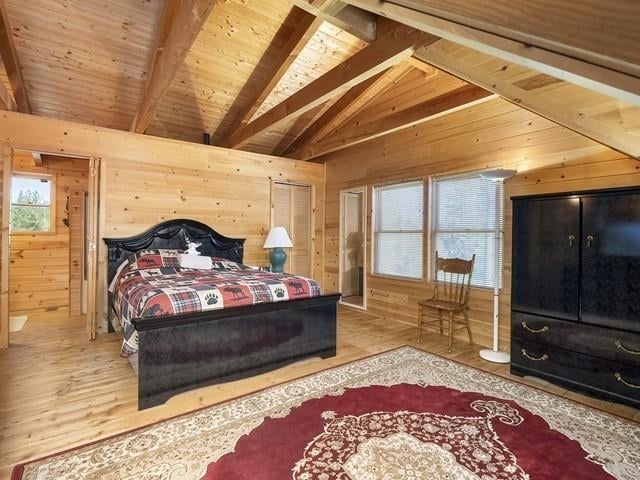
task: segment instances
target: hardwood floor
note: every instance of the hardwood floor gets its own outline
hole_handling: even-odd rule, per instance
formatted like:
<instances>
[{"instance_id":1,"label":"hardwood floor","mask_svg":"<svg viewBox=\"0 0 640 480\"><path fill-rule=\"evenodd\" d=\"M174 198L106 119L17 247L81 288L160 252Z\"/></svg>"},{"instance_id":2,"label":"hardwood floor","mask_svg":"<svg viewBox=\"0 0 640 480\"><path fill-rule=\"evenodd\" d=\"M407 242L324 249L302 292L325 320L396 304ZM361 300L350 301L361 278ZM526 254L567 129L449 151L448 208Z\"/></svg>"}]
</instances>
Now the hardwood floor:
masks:
<instances>
[{"instance_id":1,"label":"hardwood floor","mask_svg":"<svg viewBox=\"0 0 640 480\"><path fill-rule=\"evenodd\" d=\"M113 335L102 335L94 342L86 341L83 317L66 317L54 314L30 319L22 331L11 336L11 348L0 352L0 479L8 478L13 465L22 461L66 449L228 399L372 354L408 344L509 378L508 366L492 364L480 360L477 354L479 348L456 341L452 354L446 352L446 338L434 334L426 335L421 345L416 344L416 328L370 315L362 311L341 307L339 317L339 355L329 360L312 359L249 379L201 389L177 396L164 405L141 412L137 411L136 380L128 361L119 357L119 340ZM554 393L640 422L640 411L573 393L539 380L529 379L524 381Z\"/></svg>"}]
</instances>

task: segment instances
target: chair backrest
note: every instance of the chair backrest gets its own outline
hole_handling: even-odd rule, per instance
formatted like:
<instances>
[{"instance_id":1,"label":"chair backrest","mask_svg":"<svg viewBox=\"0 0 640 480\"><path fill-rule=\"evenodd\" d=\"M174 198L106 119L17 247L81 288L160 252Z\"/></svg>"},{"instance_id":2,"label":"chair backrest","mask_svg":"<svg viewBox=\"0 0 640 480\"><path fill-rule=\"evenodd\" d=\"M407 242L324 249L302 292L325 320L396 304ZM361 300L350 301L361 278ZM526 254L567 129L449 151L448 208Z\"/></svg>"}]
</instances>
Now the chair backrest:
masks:
<instances>
[{"instance_id":1,"label":"chair backrest","mask_svg":"<svg viewBox=\"0 0 640 480\"><path fill-rule=\"evenodd\" d=\"M434 298L438 300L452 302L461 305L467 303L469 295L470 283L475 260L475 253L470 260L456 258L441 258L436 251L435 274L436 283L435 286Z\"/></svg>"}]
</instances>

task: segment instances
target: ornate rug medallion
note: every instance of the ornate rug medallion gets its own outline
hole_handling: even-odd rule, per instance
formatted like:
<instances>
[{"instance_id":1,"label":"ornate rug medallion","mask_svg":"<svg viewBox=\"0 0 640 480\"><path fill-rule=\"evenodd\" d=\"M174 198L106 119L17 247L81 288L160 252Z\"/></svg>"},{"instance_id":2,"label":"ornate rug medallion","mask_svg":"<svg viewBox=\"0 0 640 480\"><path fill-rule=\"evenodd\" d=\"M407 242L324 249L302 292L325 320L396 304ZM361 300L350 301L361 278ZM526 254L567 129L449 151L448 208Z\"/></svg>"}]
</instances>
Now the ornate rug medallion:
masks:
<instances>
[{"instance_id":1,"label":"ornate rug medallion","mask_svg":"<svg viewBox=\"0 0 640 480\"><path fill-rule=\"evenodd\" d=\"M15 469L13 480L114 480L121 479L164 480L217 479L304 480L423 480L463 480L606 479L637 480L640 476L640 426L544 392L408 347L404 347L264 390L260 392L71 451L25 464Z\"/></svg>"},{"instance_id":2,"label":"ornate rug medallion","mask_svg":"<svg viewBox=\"0 0 640 480\"><path fill-rule=\"evenodd\" d=\"M293 480L305 480L322 476L331 477L337 467L344 471L353 480L375 479L442 480L456 478L467 480L486 478L524 480L528 478L518 465L515 457L499 439L492 427L492 420L496 419L508 425L519 425L523 420L513 407L493 401L479 401L472 402L471 407L478 412L485 412L486 416L472 417L462 416L458 417L416 412L376 412L358 416L348 416L331 420L324 429L306 448L304 458L294 468ZM335 412L325 412L323 418L332 418Z\"/></svg>"}]
</instances>

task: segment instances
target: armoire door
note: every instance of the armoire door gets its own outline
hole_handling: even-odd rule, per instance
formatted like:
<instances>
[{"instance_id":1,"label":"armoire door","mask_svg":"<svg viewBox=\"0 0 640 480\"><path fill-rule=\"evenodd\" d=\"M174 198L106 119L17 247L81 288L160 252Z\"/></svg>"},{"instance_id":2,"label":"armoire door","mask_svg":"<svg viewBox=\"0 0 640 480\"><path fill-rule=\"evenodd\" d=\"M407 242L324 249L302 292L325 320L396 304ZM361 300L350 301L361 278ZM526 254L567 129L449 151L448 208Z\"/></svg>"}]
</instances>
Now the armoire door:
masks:
<instances>
[{"instance_id":1,"label":"armoire door","mask_svg":"<svg viewBox=\"0 0 640 480\"><path fill-rule=\"evenodd\" d=\"M579 317L580 203L579 198L563 197L564 198L514 199L513 219L512 310L577 321Z\"/></svg>"},{"instance_id":2,"label":"armoire door","mask_svg":"<svg viewBox=\"0 0 640 480\"><path fill-rule=\"evenodd\" d=\"M582 322L640 332L640 193L625 193L621 193L587 196L583 198L582 271Z\"/></svg>"}]
</instances>

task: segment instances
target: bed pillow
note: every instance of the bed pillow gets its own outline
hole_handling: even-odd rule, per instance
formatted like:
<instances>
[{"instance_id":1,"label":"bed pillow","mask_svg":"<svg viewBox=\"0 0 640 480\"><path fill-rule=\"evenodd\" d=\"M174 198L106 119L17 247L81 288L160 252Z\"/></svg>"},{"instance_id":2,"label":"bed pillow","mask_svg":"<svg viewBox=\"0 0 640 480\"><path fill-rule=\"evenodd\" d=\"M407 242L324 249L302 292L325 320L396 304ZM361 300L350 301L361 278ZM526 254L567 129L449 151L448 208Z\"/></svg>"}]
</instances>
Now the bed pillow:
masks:
<instances>
[{"instance_id":1,"label":"bed pillow","mask_svg":"<svg viewBox=\"0 0 640 480\"><path fill-rule=\"evenodd\" d=\"M216 257L210 257L212 261L211 269L216 270L245 270L250 268L247 266L227 259Z\"/></svg>"},{"instance_id":2,"label":"bed pillow","mask_svg":"<svg viewBox=\"0 0 640 480\"><path fill-rule=\"evenodd\" d=\"M180 267L183 268L196 269L207 270L211 270L213 265L212 258L213 257L195 255L191 254L179 254L180 262Z\"/></svg>"},{"instance_id":3,"label":"bed pillow","mask_svg":"<svg viewBox=\"0 0 640 480\"><path fill-rule=\"evenodd\" d=\"M180 267L180 259L178 250L168 249L144 249L146 250L141 250L131 255L128 260L130 270L141 270L165 267L178 268Z\"/></svg>"}]
</instances>

